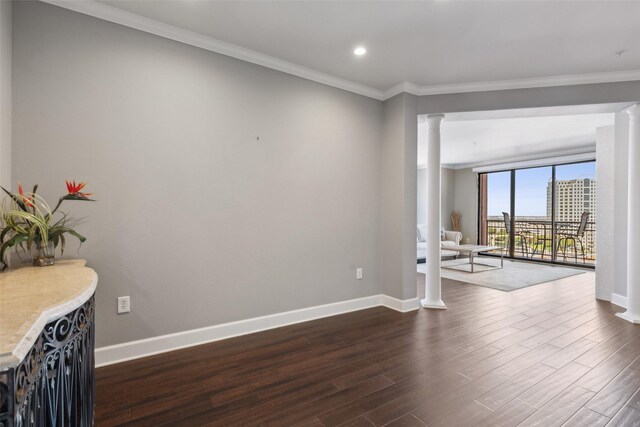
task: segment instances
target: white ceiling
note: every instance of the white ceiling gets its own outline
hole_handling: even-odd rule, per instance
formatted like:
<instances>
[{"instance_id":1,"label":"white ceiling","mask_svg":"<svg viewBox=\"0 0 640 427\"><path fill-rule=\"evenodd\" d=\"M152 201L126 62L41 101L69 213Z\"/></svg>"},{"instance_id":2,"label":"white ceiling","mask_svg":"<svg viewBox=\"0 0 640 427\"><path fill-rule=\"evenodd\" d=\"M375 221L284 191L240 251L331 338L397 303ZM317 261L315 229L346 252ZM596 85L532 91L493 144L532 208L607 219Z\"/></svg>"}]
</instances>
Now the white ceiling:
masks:
<instances>
[{"instance_id":1,"label":"white ceiling","mask_svg":"<svg viewBox=\"0 0 640 427\"><path fill-rule=\"evenodd\" d=\"M406 81L421 87L455 90L457 86L481 82L498 82L559 76L594 75L605 81L638 79L640 67L640 1L455 1L284 1L100 0L102 4L184 29L299 66L382 91ZM363 57L354 57L353 50L356 45L365 45L369 52ZM45 0L59 5L65 0ZM615 73L608 77L600 73Z\"/></svg>"},{"instance_id":2,"label":"white ceiling","mask_svg":"<svg viewBox=\"0 0 640 427\"><path fill-rule=\"evenodd\" d=\"M596 113L558 116L536 115L530 111L531 117L518 117L465 120L464 115L444 121L441 128L441 161L444 166L454 168L471 167L571 154L595 152L596 128L614 124L614 113ZM419 167L427 163L427 124L423 121L418 123L418 163Z\"/></svg>"}]
</instances>

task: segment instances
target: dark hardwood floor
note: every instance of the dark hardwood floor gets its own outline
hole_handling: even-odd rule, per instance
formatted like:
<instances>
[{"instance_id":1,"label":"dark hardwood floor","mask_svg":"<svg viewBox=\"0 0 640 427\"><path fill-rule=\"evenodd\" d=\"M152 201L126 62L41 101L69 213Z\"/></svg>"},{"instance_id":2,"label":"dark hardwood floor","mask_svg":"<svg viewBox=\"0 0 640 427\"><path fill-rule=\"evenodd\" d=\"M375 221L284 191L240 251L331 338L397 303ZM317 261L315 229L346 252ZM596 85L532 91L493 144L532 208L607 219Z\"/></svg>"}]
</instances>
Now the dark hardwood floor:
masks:
<instances>
[{"instance_id":1,"label":"dark hardwood floor","mask_svg":"<svg viewBox=\"0 0 640 427\"><path fill-rule=\"evenodd\" d=\"M448 311L424 310L403 314L384 308L369 309L218 342L97 369L97 426L119 425L180 426L220 425L391 426L604 426L640 426L640 328L614 316L617 307L594 299L594 276L591 272L507 293L486 288L444 280L443 295Z\"/></svg>"}]
</instances>

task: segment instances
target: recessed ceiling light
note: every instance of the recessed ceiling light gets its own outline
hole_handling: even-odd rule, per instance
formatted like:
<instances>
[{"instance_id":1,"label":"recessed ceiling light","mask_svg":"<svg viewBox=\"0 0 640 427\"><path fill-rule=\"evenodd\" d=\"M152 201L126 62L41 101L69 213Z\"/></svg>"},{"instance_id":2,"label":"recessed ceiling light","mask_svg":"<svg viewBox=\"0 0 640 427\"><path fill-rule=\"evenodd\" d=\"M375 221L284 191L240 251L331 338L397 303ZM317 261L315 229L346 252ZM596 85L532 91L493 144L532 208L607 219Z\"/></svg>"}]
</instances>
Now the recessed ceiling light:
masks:
<instances>
[{"instance_id":1,"label":"recessed ceiling light","mask_svg":"<svg viewBox=\"0 0 640 427\"><path fill-rule=\"evenodd\" d=\"M354 50L354 54L358 56L362 56L362 55L366 54L366 49L363 47L358 47Z\"/></svg>"}]
</instances>

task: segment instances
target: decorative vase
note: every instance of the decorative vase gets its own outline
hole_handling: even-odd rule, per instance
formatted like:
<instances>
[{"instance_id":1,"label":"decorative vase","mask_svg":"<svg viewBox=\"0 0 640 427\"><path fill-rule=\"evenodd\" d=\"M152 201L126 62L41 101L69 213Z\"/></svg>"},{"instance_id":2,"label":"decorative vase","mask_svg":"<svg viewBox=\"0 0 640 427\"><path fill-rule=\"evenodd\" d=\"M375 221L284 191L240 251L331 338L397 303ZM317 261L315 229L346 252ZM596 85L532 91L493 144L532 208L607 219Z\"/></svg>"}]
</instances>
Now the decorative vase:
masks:
<instances>
[{"instance_id":1,"label":"decorative vase","mask_svg":"<svg viewBox=\"0 0 640 427\"><path fill-rule=\"evenodd\" d=\"M55 264L55 248L53 243L54 242L50 241L43 245L40 241L36 246L33 255L33 265L39 267L50 266Z\"/></svg>"}]
</instances>

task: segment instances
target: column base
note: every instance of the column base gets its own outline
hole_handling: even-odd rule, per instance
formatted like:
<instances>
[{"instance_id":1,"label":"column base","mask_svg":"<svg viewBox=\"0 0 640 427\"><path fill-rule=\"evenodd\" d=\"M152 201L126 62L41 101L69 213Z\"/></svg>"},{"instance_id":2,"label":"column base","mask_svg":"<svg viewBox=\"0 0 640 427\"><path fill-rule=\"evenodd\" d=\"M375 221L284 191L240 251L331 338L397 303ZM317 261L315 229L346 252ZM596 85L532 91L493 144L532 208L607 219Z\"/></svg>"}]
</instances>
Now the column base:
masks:
<instances>
[{"instance_id":1,"label":"column base","mask_svg":"<svg viewBox=\"0 0 640 427\"><path fill-rule=\"evenodd\" d=\"M423 308L436 309L440 309L442 310L446 309L446 306L442 300L433 301L431 300L427 300L426 298L421 300L421 304Z\"/></svg>"},{"instance_id":2,"label":"column base","mask_svg":"<svg viewBox=\"0 0 640 427\"><path fill-rule=\"evenodd\" d=\"M615 315L631 323L636 324L640 324L640 315L632 313L631 314L628 310L623 313L618 313Z\"/></svg>"}]
</instances>

